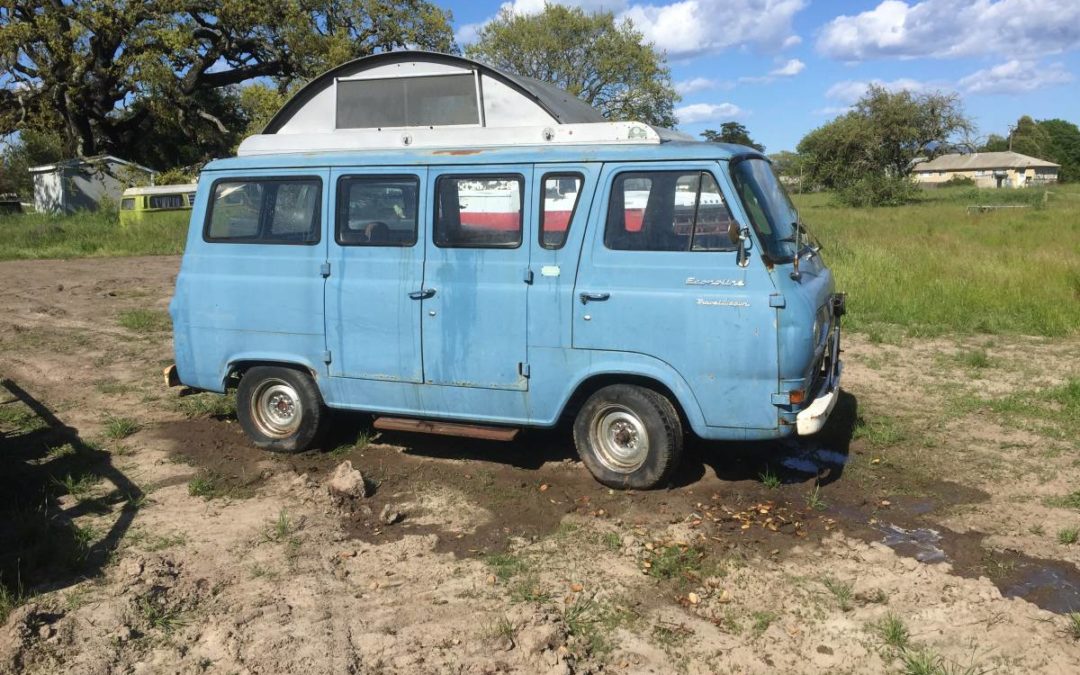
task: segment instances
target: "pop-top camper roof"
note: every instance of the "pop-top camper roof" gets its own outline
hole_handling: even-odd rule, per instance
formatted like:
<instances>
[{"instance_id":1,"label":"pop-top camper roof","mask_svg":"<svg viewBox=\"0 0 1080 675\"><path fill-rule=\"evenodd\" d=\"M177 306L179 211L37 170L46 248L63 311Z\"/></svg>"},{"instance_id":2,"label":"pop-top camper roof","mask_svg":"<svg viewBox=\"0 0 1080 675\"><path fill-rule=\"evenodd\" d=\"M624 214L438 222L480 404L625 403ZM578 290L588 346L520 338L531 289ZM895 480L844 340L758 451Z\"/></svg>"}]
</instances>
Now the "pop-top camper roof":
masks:
<instances>
[{"instance_id":1,"label":"pop-top camper roof","mask_svg":"<svg viewBox=\"0 0 1080 675\"><path fill-rule=\"evenodd\" d=\"M471 147L532 144L658 143L667 139L690 139L682 134L636 122L608 122L599 112L567 92L544 82L505 73L485 64L458 56L418 51L403 51L378 54L348 62L312 80L283 106L262 132L243 141L237 154L248 155L337 150L388 149L406 147Z\"/></svg>"}]
</instances>

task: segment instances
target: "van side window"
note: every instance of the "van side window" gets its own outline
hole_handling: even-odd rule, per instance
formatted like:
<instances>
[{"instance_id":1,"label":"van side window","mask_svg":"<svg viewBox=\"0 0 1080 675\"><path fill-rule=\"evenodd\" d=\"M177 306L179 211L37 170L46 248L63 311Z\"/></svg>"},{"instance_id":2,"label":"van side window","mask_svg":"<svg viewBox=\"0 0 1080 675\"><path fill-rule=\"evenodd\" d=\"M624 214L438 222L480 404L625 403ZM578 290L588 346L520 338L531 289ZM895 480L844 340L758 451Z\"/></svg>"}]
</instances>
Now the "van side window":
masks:
<instances>
[{"instance_id":1,"label":"van side window","mask_svg":"<svg viewBox=\"0 0 1080 675\"><path fill-rule=\"evenodd\" d=\"M461 247L468 248L517 248L522 243L524 179L519 175L487 175L455 176L443 175L436 181L436 199L433 237L436 245L443 248Z\"/></svg>"},{"instance_id":2,"label":"van side window","mask_svg":"<svg viewBox=\"0 0 1080 675\"><path fill-rule=\"evenodd\" d=\"M540 245L546 249L561 249L565 244L578 202L583 182L583 176L578 173L553 173L543 176L544 199L540 213Z\"/></svg>"},{"instance_id":3,"label":"van side window","mask_svg":"<svg viewBox=\"0 0 1080 675\"><path fill-rule=\"evenodd\" d=\"M182 195L158 195L149 197L149 208L154 209L171 209L182 208L184 205Z\"/></svg>"},{"instance_id":4,"label":"van side window","mask_svg":"<svg viewBox=\"0 0 1080 675\"><path fill-rule=\"evenodd\" d=\"M702 171L654 171L622 173L616 176L611 191L604 240L605 246L614 250L671 251L723 251L736 249L728 235L728 228L733 219L713 175Z\"/></svg>"},{"instance_id":5,"label":"van side window","mask_svg":"<svg viewBox=\"0 0 1080 675\"><path fill-rule=\"evenodd\" d=\"M134 210L135 206L135 202L134 198L123 198L121 201L121 210Z\"/></svg>"},{"instance_id":6,"label":"van side window","mask_svg":"<svg viewBox=\"0 0 1080 675\"><path fill-rule=\"evenodd\" d=\"M419 178L415 176L345 176L338 180L337 198L336 239L340 245L362 246L411 247L417 242L417 219L419 192Z\"/></svg>"},{"instance_id":7,"label":"van side window","mask_svg":"<svg viewBox=\"0 0 1080 675\"><path fill-rule=\"evenodd\" d=\"M283 179L220 180L214 184L204 234L206 241L269 244L316 244L320 239L321 180L315 178Z\"/></svg>"}]
</instances>

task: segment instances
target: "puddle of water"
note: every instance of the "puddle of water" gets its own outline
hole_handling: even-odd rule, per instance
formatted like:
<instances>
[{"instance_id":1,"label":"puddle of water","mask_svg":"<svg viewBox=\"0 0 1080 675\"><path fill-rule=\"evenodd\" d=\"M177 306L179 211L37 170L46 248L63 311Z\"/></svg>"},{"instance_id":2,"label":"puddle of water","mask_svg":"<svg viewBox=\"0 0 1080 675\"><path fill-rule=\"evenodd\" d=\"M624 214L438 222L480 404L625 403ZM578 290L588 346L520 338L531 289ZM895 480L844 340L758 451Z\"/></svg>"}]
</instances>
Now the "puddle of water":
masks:
<instances>
[{"instance_id":1,"label":"puddle of water","mask_svg":"<svg viewBox=\"0 0 1080 675\"><path fill-rule=\"evenodd\" d=\"M942 538L939 531L928 528L920 528L906 529L890 523L884 523L875 525L884 535L882 542L902 555L913 557L920 562L933 563L945 561L947 557L940 545Z\"/></svg>"},{"instance_id":2,"label":"puddle of water","mask_svg":"<svg viewBox=\"0 0 1080 675\"><path fill-rule=\"evenodd\" d=\"M796 445L789 445L787 446L795 453L782 458L780 464L790 470L810 474L819 474L824 468L844 466L848 460L848 455L831 450L821 448L811 449L806 449Z\"/></svg>"},{"instance_id":3,"label":"puddle of water","mask_svg":"<svg viewBox=\"0 0 1080 675\"><path fill-rule=\"evenodd\" d=\"M1051 612L1062 613L1080 611L1080 579L1075 568L1050 561L1040 560L1018 561L1013 571L1003 583L999 584L1002 594L1007 597L1021 597Z\"/></svg>"}]
</instances>

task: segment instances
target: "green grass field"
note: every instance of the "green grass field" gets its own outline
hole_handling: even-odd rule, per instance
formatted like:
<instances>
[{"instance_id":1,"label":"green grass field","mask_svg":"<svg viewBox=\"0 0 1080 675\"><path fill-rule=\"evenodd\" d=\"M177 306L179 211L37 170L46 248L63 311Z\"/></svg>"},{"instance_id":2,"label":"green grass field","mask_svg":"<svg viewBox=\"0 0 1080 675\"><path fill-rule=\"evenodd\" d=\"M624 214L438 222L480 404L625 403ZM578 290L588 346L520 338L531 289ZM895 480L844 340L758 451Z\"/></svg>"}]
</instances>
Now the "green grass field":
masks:
<instances>
[{"instance_id":1,"label":"green grass field","mask_svg":"<svg viewBox=\"0 0 1080 675\"><path fill-rule=\"evenodd\" d=\"M896 335L929 336L947 333L1001 333L1059 336L1080 334L1080 185L1062 185L1048 190L978 190L971 188L949 188L925 193L918 204L887 208L852 208L837 205L829 193L794 196L805 222L825 245L824 256L837 275L838 287L849 294L848 328L886 339ZM139 225L120 227L113 214L83 214L62 218L31 215L0 217L0 260L162 254L179 254L183 250L189 213L159 214ZM968 205L1005 204L1025 207L969 214Z\"/></svg>"},{"instance_id":2,"label":"green grass field","mask_svg":"<svg viewBox=\"0 0 1080 675\"><path fill-rule=\"evenodd\" d=\"M1080 185L1061 185L1050 189L1044 203L1043 190L977 190L970 188L949 188L925 193L918 204L887 208L850 208L837 205L829 194L795 195L795 202L810 230L823 242L825 260L836 273L838 289L848 292L849 315L844 320L849 328L875 336L901 333L920 337L949 333L1002 333L1056 336L1080 334ZM968 205L1011 204L1029 207L968 214Z\"/></svg>"},{"instance_id":3,"label":"green grass field","mask_svg":"<svg viewBox=\"0 0 1080 675\"><path fill-rule=\"evenodd\" d=\"M70 216L47 216L36 214L0 216L0 260L81 257L180 254L183 250L190 215L189 211L155 214L140 223L129 226L120 226L115 213L82 213Z\"/></svg>"}]
</instances>

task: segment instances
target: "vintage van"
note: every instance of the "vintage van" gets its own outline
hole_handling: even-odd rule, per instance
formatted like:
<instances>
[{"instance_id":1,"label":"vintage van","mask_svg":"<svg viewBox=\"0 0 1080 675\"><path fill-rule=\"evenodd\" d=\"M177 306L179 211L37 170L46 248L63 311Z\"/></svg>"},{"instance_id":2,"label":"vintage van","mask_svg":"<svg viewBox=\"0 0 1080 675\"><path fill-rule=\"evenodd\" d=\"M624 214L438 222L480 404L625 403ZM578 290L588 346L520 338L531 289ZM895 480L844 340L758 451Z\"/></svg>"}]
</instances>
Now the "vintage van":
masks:
<instances>
[{"instance_id":1,"label":"vintage van","mask_svg":"<svg viewBox=\"0 0 1080 675\"><path fill-rule=\"evenodd\" d=\"M147 186L127 188L122 194L119 215L120 224L124 226L143 221L147 215L168 211L180 211L189 210L193 207L197 186L196 184L179 184L175 185Z\"/></svg>"},{"instance_id":2,"label":"vintage van","mask_svg":"<svg viewBox=\"0 0 1080 675\"><path fill-rule=\"evenodd\" d=\"M706 439L757 441L820 431L839 396L841 294L764 155L746 147L694 141L641 123L589 122L524 127L384 128L260 135L244 141L239 157L211 162L202 173L171 312L175 333L176 366L167 374L191 388L220 392L236 385L238 420L256 446L293 452L310 447L327 424L327 408L369 412L378 427L511 439L519 428L571 424L579 457L600 482L614 487L647 488L666 484L679 461L687 431Z\"/></svg>"}]
</instances>

